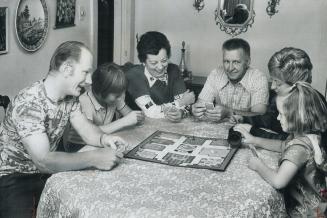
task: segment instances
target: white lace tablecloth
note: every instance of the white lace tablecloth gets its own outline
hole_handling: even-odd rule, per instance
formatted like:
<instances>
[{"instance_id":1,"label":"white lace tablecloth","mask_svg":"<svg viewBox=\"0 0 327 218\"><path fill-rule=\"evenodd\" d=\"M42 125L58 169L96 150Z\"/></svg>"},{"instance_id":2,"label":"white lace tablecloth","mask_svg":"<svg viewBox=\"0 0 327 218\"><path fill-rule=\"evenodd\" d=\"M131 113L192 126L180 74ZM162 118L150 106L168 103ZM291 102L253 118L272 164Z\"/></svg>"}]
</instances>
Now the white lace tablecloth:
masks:
<instances>
[{"instance_id":1,"label":"white lace tablecloth","mask_svg":"<svg viewBox=\"0 0 327 218\"><path fill-rule=\"evenodd\" d=\"M43 191L37 211L37 217L41 218L58 217L126 217L130 218L139 217L174 217L178 218L219 217L227 218L232 217L285 217L285 211L282 194L274 189L256 173L247 167L248 156L252 154L247 148L241 148L235 155L225 172L191 168L177 167L131 159L124 159L120 165L111 171L101 171L93 170L57 173L49 178ZM229 126L225 124L211 124L200 122L195 122L191 119L187 119L180 123L175 124L164 120L157 120L147 119L144 125L122 131L116 134L125 138L133 147L157 130L169 131L205 137L226 137ZM267 164L273 167L277 167L278 153L258 150L259 156L264 159Z\"/></svg>"}]
</instances>

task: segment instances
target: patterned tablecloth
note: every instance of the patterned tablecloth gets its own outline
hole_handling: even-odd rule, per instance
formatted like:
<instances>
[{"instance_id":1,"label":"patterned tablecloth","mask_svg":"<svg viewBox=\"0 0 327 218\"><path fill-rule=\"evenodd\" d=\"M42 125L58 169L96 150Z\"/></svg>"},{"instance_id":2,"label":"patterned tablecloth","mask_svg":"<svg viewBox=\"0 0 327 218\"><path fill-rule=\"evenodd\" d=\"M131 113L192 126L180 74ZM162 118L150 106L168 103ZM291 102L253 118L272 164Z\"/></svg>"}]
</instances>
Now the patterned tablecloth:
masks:
<instances>
[{"instance_id":1,"label":"patterned tablecloth","mask_svg":"<svg viewBox=\"0 0 327 218\"><path fill-rule=\"evenodd\" d=\"M274 189L256 173L247 167L247 160L251 153L249 149L241 148L235 155L225 172L191 168L177 167L131 159L124 159L120 165L111 171L102 171L92 170L58 173L50 177L42 194L36 216L40 218L59 217L140 217L174 217L178 218L207 217L285 217L285 211L282 194ZM116 134L125 138L130 144L130 149L149 136L156 130L169 131L197 136L226 138L229 126L225 124L212 124L201 122L195 122L191 119L187 119L180 123L171 123L167 121L147 119L144 125L122 131ZM258 150L259 156L265 160L272 167L277 167L278 153Z\"/></svg>"}]
</instances>

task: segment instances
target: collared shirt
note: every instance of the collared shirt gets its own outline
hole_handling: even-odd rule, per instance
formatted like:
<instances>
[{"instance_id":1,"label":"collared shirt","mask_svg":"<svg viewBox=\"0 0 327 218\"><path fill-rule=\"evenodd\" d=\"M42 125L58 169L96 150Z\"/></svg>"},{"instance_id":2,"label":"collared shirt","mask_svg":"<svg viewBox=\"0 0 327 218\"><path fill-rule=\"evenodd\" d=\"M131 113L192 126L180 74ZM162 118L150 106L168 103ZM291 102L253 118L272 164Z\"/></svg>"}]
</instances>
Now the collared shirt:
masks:
<instances>
[{"instance_id":1,"label":"collared shirt","mask_svg":"<svg viewBox=\"0 0 327 218\"><path fill-rule=\"evenodd\" d=\"M22 90L12 101L9 105L5 118L0 127L0 176L15 173L40 173L22 142L22 139L31 136L44 133L48 136L50 148L49 151L55 151L63 134L70 117L81 113L79 104L76 98L66 98L58 102L54 102L49 98L47 96L43 81L39 81L28 87ZM41 144L37 146L43 146Z\"/></svg>"},{"instance_id":2,"label":"collared shirt","mask_svg":"<svg viewBox=\"0 0 327 218\"><path fill-rule=\"evenodd\" d=\"M257 105L262 104L266 105L268 101L269 96L268 81L266 75L258 70L257 69L249 68L240 82L234 84L230 82L225 72L224 71L223 67L218 67L220 68L214 70L210 73L202 90L198 98L207 102L211 102L215 101L217 105L222 105L236 110L251 111L251 107Z\"/></svg>"},{"instance_id":3,"label":"collared shirt","mask_svg":"<svg viewBox=\"0 0 327 218\"><path fill-rule=\"evenodd\" d=\"M166 72L161 78L157 78L151 75L145 66L144 70L144 74L148 81L150 89L152 87L157 80L159 80L163 82L165 82L166 86L168 82L168 76Z\"/></svg>"},{"instance_id":4,"label":"collared shirt","mask_svg":"<svg viewBox=\"0 0 327 218\"><path fill-rule=\"evenodd\" d=\"M86 118L96 125L99 126L105 125L111 123L117 109L122 109L123 106L124 108L125 103L123 98L118 98L115 104L111 106L105 107L99 104L99 103L94 96L91 90L88 90L78 98L81 105L81 109ZM81 138L78 134L74 129L75 128L71 127L69 133L68 137L68 141L73 143L80 144L84 144L83 140Z\"/></svg>"}]
</instances>

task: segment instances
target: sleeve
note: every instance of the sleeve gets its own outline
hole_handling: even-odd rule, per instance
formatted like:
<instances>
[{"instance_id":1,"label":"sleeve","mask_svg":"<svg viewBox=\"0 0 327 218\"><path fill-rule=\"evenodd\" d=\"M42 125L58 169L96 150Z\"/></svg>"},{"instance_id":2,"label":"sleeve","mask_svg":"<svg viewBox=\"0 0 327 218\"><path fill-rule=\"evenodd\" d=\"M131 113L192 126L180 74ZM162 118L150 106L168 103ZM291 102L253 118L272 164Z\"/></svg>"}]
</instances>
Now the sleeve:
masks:
<instances>
[{"instance_id":1,"label":"sleeve","mask_svg":"<svg viewBox=\"0 0 327 218\"><path fill-rule=\"evenodd\" d=\"M136 104L140 107L147 117L154 118L164 118L164 105L156 105L149 95L145 95L139 97L135 100Z\"/></svg>"},{"instance_id":2,"label":"sleeve","mask_svg":"<svg viewBox=\"0 0 327 218\"><path fill-rule=\"evenodd\" d=\"M291 145L287 145L285 150L281 158L280 163L281 165L282 161L287 160L293 163L300 168L308 161L310 156L310 152L308 148L304 145L298 144L289 144ZM289 143L291 143L290 141Z\"/></svg>"},{"instance_id":3,"label":"sleeve","mask_svg":"<svg viewBox=\"0 0 327 218\"><path fill-rule=\"evenodd\" d=\"M44 120L45 120L45 113L41 103L39 102L23 102L13 107L12 118L14 125L16 128L18 134L21 138L25 138L34 134L43 133L47 132L46 131Z\"/></svg>"},{"instance_id":4,"label":"sleeve","mask_svg":"<svg viewBox=\"0 0 327 218\"><path fill-rule=\"evenodd\" d=\"M253 74L254 74L254 77L252 78L251 79L253 83L253 89L251 99L251 107L255 106L256 105L262 104L266 105L268 103L269 93L268 82L267 78L263 73L258 70L255 70Z\"/></svg>"},{"instance_id":5,"label":"sleeve","mask_svg":"<svg viewBox=\"0 0 327 218\"><path fill-rule=\"evenodd\" d=\"M212 71L207 78L207 79L202 90L201 91L198 98L206 102L214 102L215 96L217 95L216 90L217 88L215 83L216 79L215 78L215 74L218 72Z\"/></svg>"}]
</instances>

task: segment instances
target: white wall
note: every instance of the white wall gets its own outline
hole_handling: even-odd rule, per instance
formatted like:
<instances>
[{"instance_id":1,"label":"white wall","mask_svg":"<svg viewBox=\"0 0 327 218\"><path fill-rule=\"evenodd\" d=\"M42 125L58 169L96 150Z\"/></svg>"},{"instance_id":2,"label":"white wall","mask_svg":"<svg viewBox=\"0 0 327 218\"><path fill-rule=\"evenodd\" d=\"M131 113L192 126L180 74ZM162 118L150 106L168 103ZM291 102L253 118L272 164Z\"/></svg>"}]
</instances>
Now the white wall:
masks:
<instances>
[{"instance_id":1,"label":"white wall","mask_svg":"<svg viewBox=\"0 0 327 218\"><path fill-rule=\"evenodd\" d=\"M16 9L18 4L19 0L0 0L0 7L9 7L9 52L6 54L0 55L0 95L8 95L11 99L21 89L38 80L45 77L45 76L48 71L50 59L56 47L63 42L69 40L81 41L90 47L94 54L97 54L97 48L96 44L97 36L97 18L94 14L97 10L97 0L76 0L76 13L75 22L76 26L62 29L54 29L55 20L56 0L46 0L49 16L49 28L48 35L44 44L40 49L35 52L27 52L22 48L21 48L17 39L14 27ZM84 7L86 14L85 18L81 21L79 18L79 12L80 6Z\"/></svg>"},{"instance_id":2,"label":"white wall","mask_svg":"<svg viewBox=\"0 0 327 218\"><path fill-rule=\"evenodd\" d=\"M268 0L255 0L254 9L256 14L253 26L245 33L237 36L245 39L251 44L252 50L252 66L256 67L268 73L267 63L271 55L276 51L287 46L293 46L306 50L310 57L314 66L313 73L313 86L323 93L325 89L327 62L327 17L325 13L327 9L327 0L316 0L312 1L304 0L281 0L278 8L279 12L271 18L266 13L266 9ZM172 48L172 54L171 61L178 64L180 60L181 41L185 40L187 51L187 62L189 69L193 71L193 74L206 76L214 68L221 63L222 57L220 47L225 40L231 37L224 32L220 31L214 20L214 11L218 4L218 0L205 0L205 6L203 10L198 13L192 6L193 1L187 0L135 0L135 33L141 34L147 31L153 30L157 30L165 33L170 41ZM137 57L135 52L134 61L137 62Z\"/></svg>"}]
</instances>

